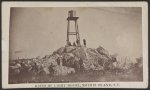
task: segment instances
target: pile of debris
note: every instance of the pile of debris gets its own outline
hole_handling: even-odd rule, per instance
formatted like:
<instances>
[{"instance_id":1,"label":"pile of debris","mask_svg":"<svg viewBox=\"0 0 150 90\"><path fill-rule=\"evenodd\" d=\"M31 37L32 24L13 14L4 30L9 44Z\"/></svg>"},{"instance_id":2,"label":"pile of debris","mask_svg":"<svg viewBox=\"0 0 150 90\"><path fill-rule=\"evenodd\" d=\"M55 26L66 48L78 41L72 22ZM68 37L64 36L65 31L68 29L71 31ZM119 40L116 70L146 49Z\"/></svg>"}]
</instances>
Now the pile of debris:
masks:
<instances>
[{"instance_id":1,"label":"pile of debris","mask_svg":"<svg viewBox=\"0 0 150 90\"><path fill-rule=\"evenodd\" d=\"M46 55L45 57L41 58L24 59L16 60L10 60L9 71L10 69L10 75L27 74L41 75L42 74L59 76L57 75L65 75L72 74L78 72L90 71L91 70L104 71L112 68L113 66L113 62L117 61L116 60L116 58L111 56L107 50L100 46L96 49L88 48L81 46L82 47L70 46L65 46L67 47L62 47L55 51L50 55Z\"/></svg>"}]
</instances>

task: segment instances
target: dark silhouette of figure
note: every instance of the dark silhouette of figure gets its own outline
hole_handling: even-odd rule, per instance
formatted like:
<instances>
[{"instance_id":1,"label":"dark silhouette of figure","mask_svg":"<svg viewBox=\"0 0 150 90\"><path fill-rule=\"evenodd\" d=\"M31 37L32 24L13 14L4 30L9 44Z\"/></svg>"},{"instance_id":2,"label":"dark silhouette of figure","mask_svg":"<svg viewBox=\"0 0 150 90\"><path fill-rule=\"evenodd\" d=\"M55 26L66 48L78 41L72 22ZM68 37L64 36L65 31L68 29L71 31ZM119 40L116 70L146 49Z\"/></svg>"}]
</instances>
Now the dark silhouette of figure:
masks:
<instances>
[{"instance_id":1,"label":"dark silhouette of figure","mask_svg":"<svg viewBox=\"0 0 150 90\"><path fill-rule=\"evenodd\" d=\"M83 39L83 43L86 48L86 41L87 40Z\"/></svg>"},{"instance_id":2,"label":"dark silhouette of figure","mask_svg":"<svg viewBox=\"0 0 150 90\"><path fill-rule=\"evenodd\" d=\"M75 70L77 73L80 69L80 66L78 61L75 61L74 64Z\"/></svg>"},{"instance_id":3,"label":"dark silhouette of figure","mask_svg":"<svg viewBox=\"0 0 150 90\"><path fill-rule=\"evenodd\" d=\"M60 59L58 57L57 62L57 64L60 65Z\"/></svg>"},{"instance_id":4,"label":"dark silhouette of figure","mask_svg":"<svg viewBox=\"0 0 150 90\"><path fill-rule=\"evenodd\" d=\"M80 71L83 72L84 72L84 67L83 60L81 58L79 61Z\"/></svg>"},{"instance_id":5,"label":"dark silhouette of figure","mask_svg":"<svg viewBox=\"0 0 150 90\"><path fill-rule=\"evenodd\" d=\"M76 43L74 41L73 46L76 46Z\"/></svg>"},{"instance_id":6,"label":"dark silhouette of figure","mask_svg":"<svg viewBox=\"0 0 150 90\"><path fill-rule=\"evenodd\" d=\"M71 42L68 42L68 46L71 46Z\"/></svg>"},{"instance_id":7,"label":"dark silhouette of figure","mask_svg":"<svg viewBox=\"0 0 150 90\"><path fill-rule=\"evenodd\" d=\"M79 40L77 38L76 43L78 47L79 45Z\"/></svg>"}]
</instances>

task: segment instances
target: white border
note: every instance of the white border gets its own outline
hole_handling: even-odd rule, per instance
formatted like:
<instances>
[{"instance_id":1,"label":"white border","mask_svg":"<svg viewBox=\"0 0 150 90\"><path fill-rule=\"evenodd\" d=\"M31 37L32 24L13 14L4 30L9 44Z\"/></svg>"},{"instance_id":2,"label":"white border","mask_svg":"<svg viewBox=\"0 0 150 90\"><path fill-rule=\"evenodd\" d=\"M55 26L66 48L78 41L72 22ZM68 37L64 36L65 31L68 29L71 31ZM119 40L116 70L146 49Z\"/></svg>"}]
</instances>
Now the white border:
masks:
<instances>
[{"instance_id":1,"label":"white border","mask_svg":"<svg viewBox=\"0 0 150 90\"><path fill-rule=\"evenodd\" d=\"M39 83L17 84L8 84L8 71L9 51L9 23L10 11L10 7L142 7L142 29L143 47L143 82L86 82L86 84L102 84L103 86L85 87L83 87L82 84L84 83L70 83L72 84L78 84L82 86L82 89L83 88L147 88L148 86L148 3L146 2L2 2L2 88L36 88L35 85L58 85L61 83ZM103 85L105 84L117 84L120 86L112 86L114 87L109 86L105 86ZM66 85L65 89L66 88L68 88L67 86L69 83L62 83ZM56 87L52 86L54 88L58 88L60 87ZM76 86L76 88L80 88L78 87ZM51 87L47 87L45 88L49 88ZM42 88L44 88L43 86ZM68 87L70 88L72 87Z\"/></svg>"}]
</instances>

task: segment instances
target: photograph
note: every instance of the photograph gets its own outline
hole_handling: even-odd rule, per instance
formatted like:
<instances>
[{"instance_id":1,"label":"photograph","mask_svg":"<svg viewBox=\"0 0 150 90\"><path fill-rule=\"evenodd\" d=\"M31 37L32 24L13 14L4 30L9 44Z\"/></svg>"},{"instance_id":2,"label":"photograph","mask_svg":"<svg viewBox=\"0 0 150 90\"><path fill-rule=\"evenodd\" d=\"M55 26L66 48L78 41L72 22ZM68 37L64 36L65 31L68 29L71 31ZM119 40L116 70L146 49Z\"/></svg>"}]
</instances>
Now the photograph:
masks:
<instances>
[{"instance_id":1,"label":"photograph","mask_svg":"<svg viewBox=\"0 0 150 90\"><path fill-rule=\"evenodd\" d=\"M147 19L142 17L147 16L146 9L143 9L143 5L146 6L147 4L137 3L126 6L129 4L120 3L124 5L123 7L117 4L109 4L107 5L100 2L99 6L96 4L82 3L75 6L72 2L67 4L73 4L69 6L62 5L55 3L43 3L44 7L39 5L38 3L33 3L33 5L28 3L23 3L19 4L15 3L14 6L6 3L5 7L9 7L9 14L7 18L9 22L7 26L7 38L2 40L7 40L8 44L8 48L6 45L4 50L8 50L6 55L8 60L2 60L3 64L7 64L6 68L2 67L2 69L7 70L7 75L5 75L7 81L7 85L17 85L26 84L26 85L34 83L33 87L57 87L90 87L94 88L95 87L127 87L132 86L128 84L123 86L120 85L120 83L138 83L132 87L141 87L136 85L142 83L141 86L146 88L148 84L148 62L147 51L144 49L147 44L147 36L145 35L148 29L142 27L147 25ZM56 7L52 6L56 4ZM3 41L4 43L7 41Z\"/></svg>"}]
</instances>

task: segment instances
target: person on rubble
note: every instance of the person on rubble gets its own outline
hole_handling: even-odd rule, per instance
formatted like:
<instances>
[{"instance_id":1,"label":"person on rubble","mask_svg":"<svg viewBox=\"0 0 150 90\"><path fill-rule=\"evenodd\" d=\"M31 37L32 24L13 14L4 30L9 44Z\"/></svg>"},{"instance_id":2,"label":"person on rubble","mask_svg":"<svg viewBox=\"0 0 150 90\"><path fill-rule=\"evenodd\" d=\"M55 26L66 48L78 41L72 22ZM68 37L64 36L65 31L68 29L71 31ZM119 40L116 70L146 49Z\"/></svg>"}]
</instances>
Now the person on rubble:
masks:
<instances>
[{"instance_id":1,"label":"person on rubble","mask_svg":"<svg viewBox=\"0 0 150 90\"><path fill-rule=\"evenodd\" d=\"M83 41L84 47L86 47L86 40L84 38Z\"/></svg>"},{"instance_id":2,"label":"person on rubble","mask_svg":"<svg viewBox=\"0 0 150 90\"><path fill-rule=\"evenodd\" d=\"M60 58L59 58L57 59L56 60L58 65L60 65Z\"/></svg>"},{"instance_id":3,"label":"person on rubble","mask_svg":"<svg viewBox=\"0 0 150 90\"><path fill-rule=\"evenodd\" d=\"M68 46L71 46L71 42L68 42Z\"/></svg>"},{"instance_id":4,"label":"person on rubble","mask_svg":"<svg viewBox=\"0 0 150 90\"><path fill-rule=\"evenodd\" d=\"M82 59L79 60L80 71L83 72L84 72L84 66L85 66Z\"/></svg>"},{"instance_id":5,"label":"person on rubble","mask_svg":"<svg viewBox=\"0 0 150 90\"><path fill-rule=\"evenodd\" d=\"M74 41L73 46L76 46L76 43Z\"/></svg>"},{"instance_id":6,"label":"person on rubble","mask_svg":"<svg viewBox=\"0 0 150 90\"><path fill-rule=\"evenodd\" d=\"M76 43L78 47L79 45L79 40L77 38Z\"/></svg>"}]
</instances>

